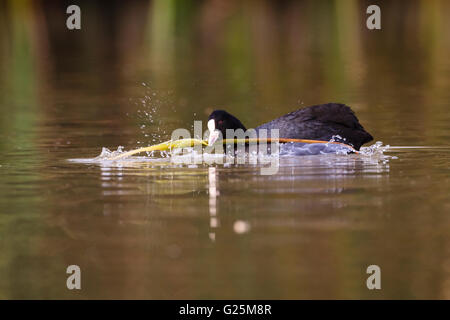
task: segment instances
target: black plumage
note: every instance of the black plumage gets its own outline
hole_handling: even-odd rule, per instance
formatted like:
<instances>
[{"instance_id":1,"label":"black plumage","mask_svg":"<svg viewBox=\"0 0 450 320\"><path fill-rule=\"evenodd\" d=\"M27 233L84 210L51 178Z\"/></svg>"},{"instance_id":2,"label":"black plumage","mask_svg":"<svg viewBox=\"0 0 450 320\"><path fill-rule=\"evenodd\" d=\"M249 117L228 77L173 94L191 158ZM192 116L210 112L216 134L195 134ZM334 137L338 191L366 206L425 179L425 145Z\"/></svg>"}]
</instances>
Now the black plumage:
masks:
<instances>
[{"instance_id":1,"label":"black plumage","mask_svg":"<svg viewBox=\"0 0 450 320\"><path fill-rule=\"evenodd\" d=\"M358 120L351 108L343 104L335 103L327 103L329 104L316 105L297 110L289 113L255 128L258 133L262 129L266 129L269 137L270 135L270 129L279 129L279 138L306 139L328 141L334 137L334 140L351 145L357 150L365 143L374 139L363 127ZM235 117L223 110L217 110L212 112L208 119L214 119L216 129L222 132L222 136L226 137L226 129L241 129L246 130L245 126Z\"/></svg>"}]
</instances>

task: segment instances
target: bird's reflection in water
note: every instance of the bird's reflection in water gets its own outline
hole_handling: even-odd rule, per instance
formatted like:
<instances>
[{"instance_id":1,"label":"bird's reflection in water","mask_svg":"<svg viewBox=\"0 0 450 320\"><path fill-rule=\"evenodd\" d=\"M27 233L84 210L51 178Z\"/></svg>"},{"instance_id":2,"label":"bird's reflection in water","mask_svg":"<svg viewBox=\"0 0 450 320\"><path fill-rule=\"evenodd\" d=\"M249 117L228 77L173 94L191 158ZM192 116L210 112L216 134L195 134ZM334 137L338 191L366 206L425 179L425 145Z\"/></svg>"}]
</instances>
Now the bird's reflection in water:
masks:
<instances>
[{"instance_id":1,"label":"bird's reflection in water","mask_svg":"<svg viewBox=\"0 0 450 320\"><path fill-rule=\"evenodd\" d=\"M369 200L359 196L364 190L375 188L389 177L389 160L385 157L369 157L358 155L319 155L321 156L281 157L279 171L273 175L260 175L260 165L247 165L217 166L200 165L195 168L178 165L174 166L169 163L156 165L150 161L127 161L119 164L109 163L100 165L100 179L103 201L108 203L103 214L110 216L115 212L120 216L120 223L129 224L144 224L160 220L159 229L170 219L175 217L183 219L195 217L201 223L193 225L184 220L189 226L200 232L205 229L207 220L207 236L211 242L216 242L219 228L226 233L244 234L263 222L260 218L278 212L278 216L272 216L266 223L286 224L310 216L309 212L327 212L346 207L352 202L357 202L363 205L377 206L379 201L375 193ZM280 214L288 214L296 219L283 220ZM207 211L208 219L204 219ZM153 224L150 229L157 225Z\"/></svg>"},{"instance_id":2,"label":"bird's reflection in water","mask_svg":"<svg viewBox=\"0 0 450 320\"><path fill-rule=\"evenodd\" d=\"M217 175L215 166L208 168L209 196L209 204L210 226L210 230L209 237L212 241L216 241L216 235L215 230L219 225L219 220L217 214L217 199L219 192L217 189Z\"/></svg>"}]
</instances>

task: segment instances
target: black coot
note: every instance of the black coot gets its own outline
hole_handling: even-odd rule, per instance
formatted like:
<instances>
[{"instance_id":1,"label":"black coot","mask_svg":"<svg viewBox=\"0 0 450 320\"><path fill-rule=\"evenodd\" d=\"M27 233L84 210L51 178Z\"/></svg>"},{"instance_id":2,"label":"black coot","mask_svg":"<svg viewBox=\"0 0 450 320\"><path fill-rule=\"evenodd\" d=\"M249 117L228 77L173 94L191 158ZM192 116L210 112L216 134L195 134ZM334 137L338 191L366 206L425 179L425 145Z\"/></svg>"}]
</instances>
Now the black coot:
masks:
<instances>
[{"instance_id":1,"label":"black coot","mask_svg":"<svg viewBox=\"0 0 450 320\"><path fill-rule=\"evenodd\" d=\"M343 104L335 103L327 103L329 104L316 105L297 110L289 113L267 123L261 125L255 128L257 132L262 129L266 129L270 136L270 129L279 129L279 138L306 139L328 141L334 137L336 141L342 142L351 145L357 150L365 143L374 139L361 125L351 108ZM215 129L220 131L225 138L226 136L226 129L241 129L246 130L245 126L235 117L227 112L222 110L214 110L208 118L208 127L211 133ZM210 141L216 139L217 137L210 135ZM342 138L336 138L337 135Z\"/></svg>"}]
</instances>

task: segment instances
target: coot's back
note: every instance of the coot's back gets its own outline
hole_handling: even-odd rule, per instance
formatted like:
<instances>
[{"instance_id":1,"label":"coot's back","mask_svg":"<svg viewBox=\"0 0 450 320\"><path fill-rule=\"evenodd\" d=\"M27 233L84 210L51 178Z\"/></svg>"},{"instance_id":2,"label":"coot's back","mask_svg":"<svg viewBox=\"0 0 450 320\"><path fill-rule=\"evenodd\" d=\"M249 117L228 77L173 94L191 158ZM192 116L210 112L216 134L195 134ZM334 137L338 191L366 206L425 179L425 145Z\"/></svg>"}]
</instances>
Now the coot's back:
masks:
<instances>
[{"instance_id":1,"label":"coot's back","mask_svg":"<svg viewBox=\"0 0 450 320\"><path fill-rule=\"evenodd\" d=\"M279 129L279 137L285 138L323 140L328 141L334 137L336 142L337 141L352 145L358 151L363 144L374 139L363 127L358 120L351 108L344 104L334 103L327 103L329 104L316 105L294 111L289 113L274 120L257 127L256 130L266 129L270 137L270 129Z\"/></svg>"}]
</instances>

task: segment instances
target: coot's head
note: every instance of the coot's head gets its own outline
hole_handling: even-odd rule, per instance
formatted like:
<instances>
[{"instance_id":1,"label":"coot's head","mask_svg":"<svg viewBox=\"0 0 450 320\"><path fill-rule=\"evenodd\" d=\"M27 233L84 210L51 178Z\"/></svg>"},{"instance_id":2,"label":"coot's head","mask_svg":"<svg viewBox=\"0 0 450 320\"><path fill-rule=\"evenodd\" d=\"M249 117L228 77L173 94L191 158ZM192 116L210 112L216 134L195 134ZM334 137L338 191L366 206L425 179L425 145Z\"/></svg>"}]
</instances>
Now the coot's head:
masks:
<instances>
[{"instance_id":1,"label":"coot's head","mask_svg":"<svg viewBox=\"0 0 450 320\"><path fill-rule=\"evenodd\" d=\"M208 140L208 144L211 145L220 137L220 133L222 133L222 137L226 137L226 129L242 129L246 132L246 129L242 123L235 117L227 112L223 110L214 110L210 115L208 119L208 128L210 133Z\"/></svg>"}]
</instances>

